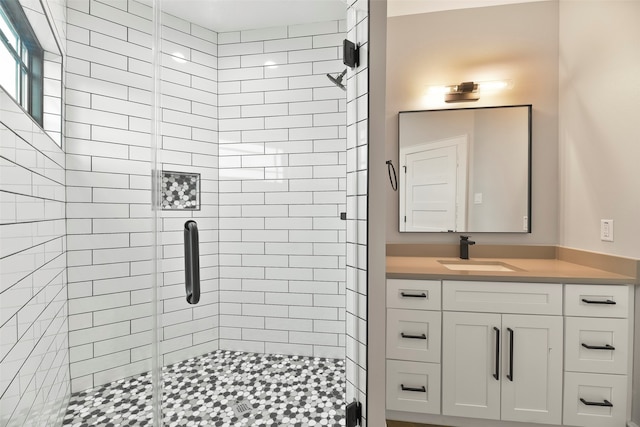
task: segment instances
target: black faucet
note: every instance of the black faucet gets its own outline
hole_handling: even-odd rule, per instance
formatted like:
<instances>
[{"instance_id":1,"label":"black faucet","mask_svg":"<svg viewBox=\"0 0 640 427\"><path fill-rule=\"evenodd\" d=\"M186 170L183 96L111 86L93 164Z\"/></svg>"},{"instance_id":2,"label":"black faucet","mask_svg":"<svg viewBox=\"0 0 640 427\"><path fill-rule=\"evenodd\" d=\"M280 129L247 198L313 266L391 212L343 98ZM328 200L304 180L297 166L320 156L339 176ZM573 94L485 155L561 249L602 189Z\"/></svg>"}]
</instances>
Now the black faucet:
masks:
<instances>
[{"instance_id":1,"label":"black faucet","mask_svg":"<svg viewBox=\"0 0 640 427\"><path fill-rule=\"evenodd\" d=\"M465 236L461 235L460 238L460 258L463 259L469 259L469 245L473 245L477 242L473 241L470 241L469 238L471 236Z\"/></svg>"}]
</instances>

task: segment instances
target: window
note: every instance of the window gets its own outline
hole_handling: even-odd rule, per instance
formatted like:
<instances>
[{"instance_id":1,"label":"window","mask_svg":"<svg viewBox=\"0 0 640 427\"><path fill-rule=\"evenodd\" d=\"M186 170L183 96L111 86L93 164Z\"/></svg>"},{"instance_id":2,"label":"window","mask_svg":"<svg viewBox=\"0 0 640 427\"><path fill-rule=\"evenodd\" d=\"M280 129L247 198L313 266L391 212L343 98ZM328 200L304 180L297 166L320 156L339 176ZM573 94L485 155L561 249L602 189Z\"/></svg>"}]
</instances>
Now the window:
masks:
<instances>
[{"instance_id":1,"label":"window","mask_svg":"<svg viewBox=\"0 0 640 427\"><path fill-rule=\"evenodd\" d=\"M43 122L43 51L19 2L14 0L0 0L0 84L5 90L12 97L42 126Z\"/></svg>"}]
</instances>

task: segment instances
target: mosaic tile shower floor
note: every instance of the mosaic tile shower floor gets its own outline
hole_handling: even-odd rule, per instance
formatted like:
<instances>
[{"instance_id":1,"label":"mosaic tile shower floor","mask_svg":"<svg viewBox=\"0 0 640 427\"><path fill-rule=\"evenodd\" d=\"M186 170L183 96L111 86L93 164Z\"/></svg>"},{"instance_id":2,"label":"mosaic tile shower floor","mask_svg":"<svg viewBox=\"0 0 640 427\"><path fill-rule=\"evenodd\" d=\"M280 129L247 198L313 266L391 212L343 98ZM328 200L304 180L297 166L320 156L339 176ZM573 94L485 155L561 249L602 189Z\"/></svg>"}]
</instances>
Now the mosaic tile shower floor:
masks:
<instances>
[{"instance_id":1,"label":"mosaic tile shower floor","mask_svg":"<svg viewBox=\"0 0 640 427\"><path fill-rule=\"evenodd\" d=\"M255 354L220 350L197 358L186 360L164 368L163 418L165 426L345 426L344 380L345 370L343 360L289 356ZM152 426L151 393L151 374L147 373L140 376L125 379L72 395L63 425L74 427L103 426L107 427L126 426Z\"/></svg>"}]
</instances>

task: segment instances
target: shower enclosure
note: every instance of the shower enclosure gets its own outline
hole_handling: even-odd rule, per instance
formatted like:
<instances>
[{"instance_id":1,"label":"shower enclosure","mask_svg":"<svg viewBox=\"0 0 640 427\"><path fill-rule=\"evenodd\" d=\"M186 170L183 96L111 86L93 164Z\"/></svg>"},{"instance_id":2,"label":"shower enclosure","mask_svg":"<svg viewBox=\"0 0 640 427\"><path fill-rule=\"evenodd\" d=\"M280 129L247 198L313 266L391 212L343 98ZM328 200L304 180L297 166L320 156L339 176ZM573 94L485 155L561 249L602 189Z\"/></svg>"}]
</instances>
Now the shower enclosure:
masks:
<instances>
[{"instance_id":1,"label":"shower enclosure","mask_svg":"<svg viewBox=\"0 0 640 427\"><path fill-rule=\"evenodd\" d=\"M355 400L366 403L367 33L367 2L308 0L295 21L276 22L244 24L232 17L206 21L225 12L206 1L44 0L38 4L20 0L30 22L48 23L49 32L35 31L44 49L44 124L36 123L5 89L0 90L2 241L0 426L77 424L107 425L345 425L345 405ZM343 73L342 40L360 43L361 65Z\"/></svg>"}]
</instances>

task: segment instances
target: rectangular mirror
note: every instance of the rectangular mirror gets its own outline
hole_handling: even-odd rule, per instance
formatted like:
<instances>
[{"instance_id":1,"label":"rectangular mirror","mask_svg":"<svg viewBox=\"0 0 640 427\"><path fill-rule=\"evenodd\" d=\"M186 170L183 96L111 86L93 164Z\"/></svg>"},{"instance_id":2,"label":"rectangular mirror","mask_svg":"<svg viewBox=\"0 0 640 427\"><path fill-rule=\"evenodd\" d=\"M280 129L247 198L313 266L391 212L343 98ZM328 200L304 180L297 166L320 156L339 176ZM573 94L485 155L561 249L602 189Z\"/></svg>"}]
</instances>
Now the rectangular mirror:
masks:
<instances>
[{"instance_id":1,"label":"rectangular mirror","mask_svg":"<svg viewBox=\"0 0 640 427\"><path fill-rule=\"evenodd\" d=\"M491 232L530 233L531 227L531 105L415 111L399 112L399 202L400 232Z\"/></svg>"}]
</instances>

